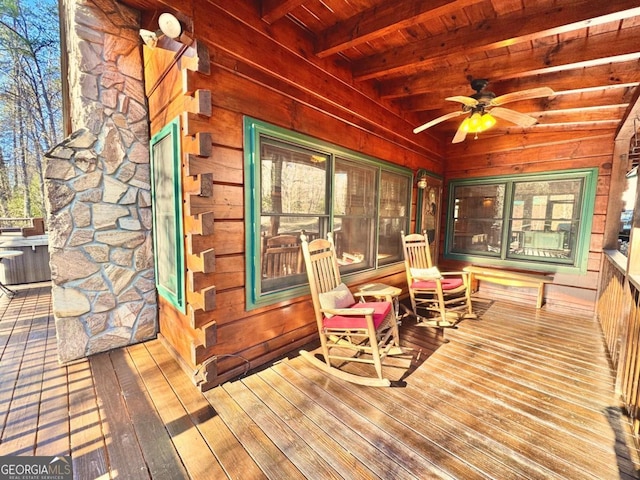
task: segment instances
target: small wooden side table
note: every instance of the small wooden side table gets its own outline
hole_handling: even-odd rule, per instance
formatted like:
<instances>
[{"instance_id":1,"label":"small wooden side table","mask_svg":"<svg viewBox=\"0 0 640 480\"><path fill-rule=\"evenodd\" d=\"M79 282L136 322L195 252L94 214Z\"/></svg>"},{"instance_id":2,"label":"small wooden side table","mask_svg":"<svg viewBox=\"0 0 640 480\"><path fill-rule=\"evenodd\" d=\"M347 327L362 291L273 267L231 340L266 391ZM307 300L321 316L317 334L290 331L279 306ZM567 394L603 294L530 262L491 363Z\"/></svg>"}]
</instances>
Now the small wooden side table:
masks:
<instances>
[{"instance_id":1,"label":"small wooden side table","mask_svg":"<svg viewBox=\"0 0 640 480\"><path fill-rule=\"evenodd\" d=\"M355 295L360 296L360 300L364 302L364 297L373 297L380 301L389 301L393 306L396 318L396 320L399 320L399 297L402 291L400 288L380 283L368 283L358 287L358 291Z\"/></svg>"}]
</instances>

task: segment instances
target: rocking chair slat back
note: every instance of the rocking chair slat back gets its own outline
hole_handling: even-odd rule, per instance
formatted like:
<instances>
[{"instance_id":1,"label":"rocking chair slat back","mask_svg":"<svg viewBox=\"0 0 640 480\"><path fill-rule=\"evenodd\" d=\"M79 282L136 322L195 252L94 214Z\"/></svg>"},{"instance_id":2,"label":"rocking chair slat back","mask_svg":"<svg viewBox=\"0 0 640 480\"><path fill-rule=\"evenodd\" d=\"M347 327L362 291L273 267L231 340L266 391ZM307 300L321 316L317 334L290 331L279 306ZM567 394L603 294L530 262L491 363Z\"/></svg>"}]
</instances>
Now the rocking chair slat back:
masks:
<instances>
[{"instance_id":1,"label":"rocking chair slat back","mask_svg":"<svg viewBox=\"0 0 640 480\"><path fill-rule=\"evenodd\" d=\"M430 254L430 249L423 235L415 234L410 234L405 237L406 245L406 257L405 261L408 261L410 266L414 268L429 268L433 266Z\"/></svg>"},{"instance_id":2,"label":"rocking chair slat back","mask_svg":"<svg viewBox=\"0 0 640 480\"><path fill-rule=\"evenodd\" d=\"M402 239L406 274L411 303L414 316L425 323L436 327L451 326L462 318L474 318L471 301L469 275L464 272L440 272L436 270L438 277L420 278L415 278L412 271L433 268L429 243L427 234L412 234L404 235L403 231ZM435 320L428 319L433 314L437 315Z\"/></svg>"},{"instance_id":3,"label":"rocking chair slat back","mask_svg":"<svg viewBox=\"0 0 640 480\"><path fill-rule=\"evenodd\" d=\"M326 294L322 301L325 305L342 287L335 289L342 283L332 233L327 234L327 239L318 238L308 243L304 233L300 236L302 252L308 277L324 362L319 361L316 357L305 350L301 351L301 355L315 365L343 379L365 385L389 386L390 382L382 376L382 361L387 355L403 353L399 346L399 336L395 312L390 301L374 303L350 303L347 295L348 306L321 307L321 294ZM344 371L332 365L332 361L337 363L354 362L372 364L375 368L375 377L364 377Z\"/></svg>"}]
</instances>

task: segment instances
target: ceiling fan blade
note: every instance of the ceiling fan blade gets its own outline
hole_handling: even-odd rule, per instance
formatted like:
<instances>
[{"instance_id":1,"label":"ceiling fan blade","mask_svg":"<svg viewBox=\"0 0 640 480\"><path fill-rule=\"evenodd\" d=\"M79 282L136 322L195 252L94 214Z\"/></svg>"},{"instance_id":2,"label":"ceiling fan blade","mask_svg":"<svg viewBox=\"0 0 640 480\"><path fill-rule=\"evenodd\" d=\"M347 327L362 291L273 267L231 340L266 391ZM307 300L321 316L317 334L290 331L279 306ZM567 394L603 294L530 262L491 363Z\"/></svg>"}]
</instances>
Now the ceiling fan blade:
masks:
<instances>
[{"instance_id":1,"label":"ceiling fan blade","mask_svg":"<svg viewBox=\"0 0 640 480\"><path fill-rule=\"evenodd\" d=\"M522 127L529 127L537 123L537 119L528 115L518 112L514 110L501 107L495 107L490 110L491 115L506 120Z\"/></svg>"},{"instance_id":2,"label":"ceiling fan blade","mask_svg":"<svg viewBox=\"0 0 640 480\"><path fill-rule=\"evenodd\" d=\"M458 102L470 107L474 107L478 104L478 100L475 99L471 97L465 96L452 96L454 97L449 97L445 98L445 100Z\"/></svg>"},{"instance_id":3,"label":"ceiling fan blade","mask_svg":"<svg viewBox=\"0 0 640 480\"><path fill-rule=\"evenodd\" d=\"M494 105L497 106L505 104L509 102L518 101L528 99L552 96L556 93L549 87L540 87L506 94L495 97L490 101L490 105Z\"/></svg>"},{"instance_id":4,"label":"ceiling fan blade","mask_svg":"<svg viewBox=\"0 0 640 480\"><path fill-rule=\"evenodd\" d=\"M465 140L466 136L468 132L467 129L464 129L463 126L465 122L463 121L458 128L452 140L452 143L459 143Z\"/></svg>"},{"instance_id":5,"label":"ceiling fan blade","mask_svg":"<svg viewBox=\"0 0 640 480\"><path fill-rule=\"evenodd\" d=\"M465 113L462 109L461 111L452 112L436 118L414 129L413 133L417 134L431 127L449 119L454 118Z\"/></svg>"}]
</instances>

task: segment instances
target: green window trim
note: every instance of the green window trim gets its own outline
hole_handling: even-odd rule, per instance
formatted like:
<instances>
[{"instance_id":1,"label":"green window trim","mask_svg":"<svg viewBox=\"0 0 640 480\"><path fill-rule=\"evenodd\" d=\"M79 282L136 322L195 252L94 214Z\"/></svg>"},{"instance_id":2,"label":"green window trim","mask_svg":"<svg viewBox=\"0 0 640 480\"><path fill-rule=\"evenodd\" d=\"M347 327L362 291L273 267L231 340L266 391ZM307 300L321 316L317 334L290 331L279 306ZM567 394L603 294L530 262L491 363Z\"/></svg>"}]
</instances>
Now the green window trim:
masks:
<instances>
[{"instance_id":1,"label":"green window trim","mask_svg":"<svg viewBox=\"0 0 640 480\"><path fill-rule=\"evenodd\" d=\"M182 197L182 189L180 151L180 121L178 117L165 126L161 131L152 137L150 146L151 186L153 221L153 238L156 286L158 293L184 314L186 309L185 291L184 244Z\"/></svg>"},{"instance_id":2,"label":"green window trim","mask_svg":"<svg viewBox=\"0 0 640 480\"><path fill-rule=\"evenodd\" d=\"M551 272L578 274L584 274L587 270L592 225L596 196L598 173L598 168L590 168L548 172L538 174L486 177L470 179L453 179L448 184L448 200L444 258L481 265L488 265ZM582 181L580 195L579 210L573 213L571 221L578 224L570 260L545 259L540 257L513 258L517 256L510 253L510 235L515 233L511 226L515 222L513 214L516 185L521 185L527 182L563 182ZM501 248L492 252L455 251L454 242L457 216L456 207L456 188L461 187L490 187L499 185L504 187L504 203L500 231Z\"/></svg>"},{"instance_id":3,"label":"green window trim","mask_svg":"<svg viewBox=\"0 0 640 480\"><path fill-rule=\"evenodd\" d=\"M261 220L267 214L262 211L261 143L263 139L272 144L288 144L294 152L305 149L326 158L327 183L324 190L327 201L325 213L309 215L318 218L321 226L318 230L319 235L335 229L334 222L346 217L337 213L333 196L336 185L336 162L346 165L352 164L376 171L376 198L372 208L377 212L381 212L381 184L383 173L388 181L396 176L406 180L406 198L402 198L403 205L395 210L390 221L396 223L400 221L403 230L408 231L411 217L411 202L413 175L410 169L387 162L255 119L244 116L245 226L246 277L245 285L246 309L251 310L308 294L308 282L305 274L300 284L267 291L263 287L262 281L263 275L261 233L262 227ZM345 281L354 282L396 271L402 262L400 236L398 232L399 257L384 264L385 260L380 258L381 238L380 215L374 215L372 264L367 267L351 272L348 267L340 273ZM280 214L283 218L287 216L300 217L306 213Z\"/></svg>"}]
</instances>

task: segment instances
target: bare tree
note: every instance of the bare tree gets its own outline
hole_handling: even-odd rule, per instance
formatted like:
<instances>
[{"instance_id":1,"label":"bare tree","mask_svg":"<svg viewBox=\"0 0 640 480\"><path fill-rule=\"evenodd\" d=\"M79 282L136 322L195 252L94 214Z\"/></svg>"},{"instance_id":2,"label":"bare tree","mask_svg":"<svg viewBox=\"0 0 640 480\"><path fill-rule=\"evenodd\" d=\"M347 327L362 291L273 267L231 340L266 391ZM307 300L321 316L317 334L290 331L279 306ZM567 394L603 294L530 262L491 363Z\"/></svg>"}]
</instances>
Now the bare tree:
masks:
<instances>
[{"instance_id":1,"label":"bare tree","mask_svg":"<svg viewBox=\"0 0 640 480\"><path fill-rule=\"evenodd\" d=\"M0 179L3 172L7 175L7 181L15 186L10 192L2 192L0 196L7 199L10 211L5 213L12 216L39 216L44 214L44 202L42 158L44 153L59 142L61 129L61 84L60 80L59 23L57 13L57 2L53 0L40 0L37 5L19 0L0 0L0 146L4 153L3 164L0 164ZM33 184L39 188L34 196ZM17 195L22 196L22 201L17 202ZM19 210L14 207L18 203L22 204ZM0 184L0 188L6 188L5 184Z\"/></svg>"}]
</instances>

